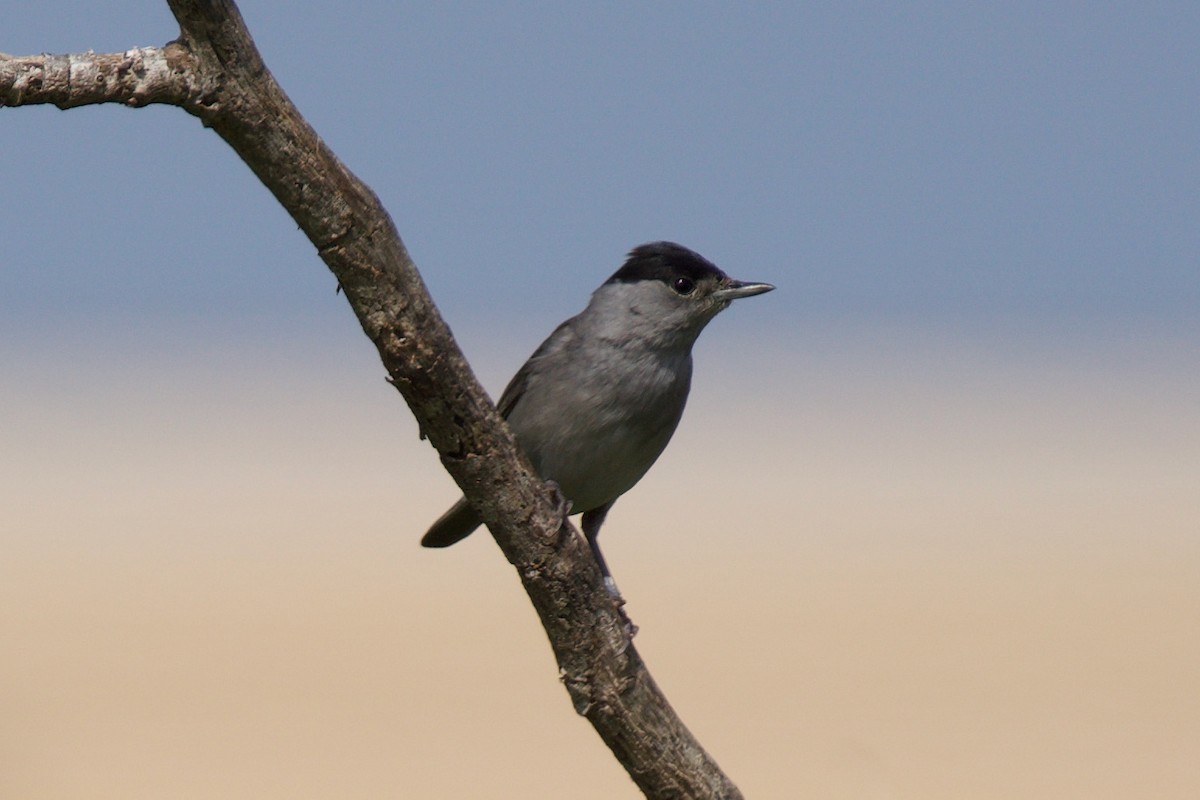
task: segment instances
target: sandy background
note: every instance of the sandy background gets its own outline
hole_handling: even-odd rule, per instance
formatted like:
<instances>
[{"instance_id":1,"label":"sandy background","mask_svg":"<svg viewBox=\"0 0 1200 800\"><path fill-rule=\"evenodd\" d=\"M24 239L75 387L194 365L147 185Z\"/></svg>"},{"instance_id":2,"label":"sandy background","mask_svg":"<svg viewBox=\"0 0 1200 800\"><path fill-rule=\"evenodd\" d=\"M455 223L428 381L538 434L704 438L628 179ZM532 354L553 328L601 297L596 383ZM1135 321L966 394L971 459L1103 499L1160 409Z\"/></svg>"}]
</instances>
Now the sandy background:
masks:
<instances>
[{"instance_id":1,"label":"sandy background","mask_svg":"<svg viewBox=\"0 0 1200 800\"><path fill-rule=\"evenodd\" d=\"M380 195L484 383L496 393L528 354L638 243L667 237L696 248L737 278L777 283L778 291L729 310L702 338L692 404L666 457L609 515L603 546L640 629L637 645L682 716L750 798L1200 799L1200 163L1200 4L842 3L706 4L360 3L241 1L240 6L272 71L331 148ZM0 109L0 677L0 800L363 798L632 800L639 795L559 686L551 652L514 575L486 535L440 553L418 548L420 534L457 496L296 225L215 134L176 109ZM170 41L178 30L162 0L0 2L0 50L11 53L113 51Z\"/></svg>"},{"instance_id":2,"label":"sandy background","mask_svg":"<svg viewBox=\"0 0 1200 800\"><path fill-rule=\"evenodd\" d=\"M1200 503L1195 492L1200 425L1196 378L1180 368L1189 356L1166 337L1114 345L1100 358L1030 343L998 349L896 333L855 342L832 336L774 369L732 340L702 350L693 404L667 457L610 515L605 548L640 630L636 643L682 716L750 798L1193 798L1200 795ZM143 352L97 360L83 341L56 362L6 352L1 502L6 509L0 563L0 796L7 798L639 797L635 788L567 701L545 640L512 572L484 535L446 552L422 551L415 540L455 493L365 348L180 346L170 357Z\"/></svg>"}]
</instances>

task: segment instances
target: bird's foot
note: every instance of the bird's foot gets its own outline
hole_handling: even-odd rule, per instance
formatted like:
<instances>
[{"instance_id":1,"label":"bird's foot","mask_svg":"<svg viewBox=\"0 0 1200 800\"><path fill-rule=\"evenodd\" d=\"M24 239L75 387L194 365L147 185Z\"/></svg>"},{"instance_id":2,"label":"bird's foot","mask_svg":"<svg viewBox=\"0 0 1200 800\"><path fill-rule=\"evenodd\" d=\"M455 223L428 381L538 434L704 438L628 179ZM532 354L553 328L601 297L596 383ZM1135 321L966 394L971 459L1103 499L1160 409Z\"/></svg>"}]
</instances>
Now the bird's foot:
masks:
<instances>
[{"instance_id":1,"label":"bird's foot","mask_svg":"<svg viewBox=\"0 0 1200 800\"><path fill-rule=\"evenodd\" d=\"M604 575L604 582L605 588L614 604L615 608L623 623L625 631L631 640L636 634L639 629L632 621L625 610L626 601L619 591L614 579L609 575Z\"/></svg>"},{"instance_id":2,"label":"bird's foot","mask_svg":"<svg viewBox=\"0 0 1200 800\"><path fill-rule=\"evenodd\" d=\"M566 498L562 491L560 486L553 480L547 480L545 485L551 495L552 500L555 504L557 512L565 524L571 513L572 504L570 500Z\"/></svg>"},{"instance_id":3,"label":"bird's foot","mask_svg":"<svg viewBox=\"0 0 1200 800\"><path fill-rule=\"evenodd\" d=\"M629 616L625 611L623 606L618 607L618 613L621 618L625 632L630 642L636 635L639 629L637 625L633 623Z\"/></svg>"}]
</instances>

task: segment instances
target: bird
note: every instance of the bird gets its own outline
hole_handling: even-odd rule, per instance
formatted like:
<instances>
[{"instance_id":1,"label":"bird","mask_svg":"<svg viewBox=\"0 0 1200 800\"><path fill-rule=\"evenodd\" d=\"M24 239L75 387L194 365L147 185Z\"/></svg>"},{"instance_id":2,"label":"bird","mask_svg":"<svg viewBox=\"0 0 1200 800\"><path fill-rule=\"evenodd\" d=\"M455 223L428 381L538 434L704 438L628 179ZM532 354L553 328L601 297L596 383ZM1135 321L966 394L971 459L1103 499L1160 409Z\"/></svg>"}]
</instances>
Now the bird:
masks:
<instances>
[{"instance_id":1,"label":"bird","mask_svg":"<svg viewBox=\"0 0 1200 800\"><path fill-rule=\"evenodd\" d=\"M618 270L595 291L584 311L560 324L536 350L503 391L497 406L533 467L544 480L555 482L572 515L582 513L581 527L610 593L620 597L598 544L598 531L616 500L637 484L664 451L683 416L693 371L692 348L703 328L734 300L766 293L776 288L768 283L735 281L706 258L679 244L660 240L634 247ZM420 542L425 547L444 548L466 538L482 521L464 497L433 523Z\"/></svg>"}]
</instances>

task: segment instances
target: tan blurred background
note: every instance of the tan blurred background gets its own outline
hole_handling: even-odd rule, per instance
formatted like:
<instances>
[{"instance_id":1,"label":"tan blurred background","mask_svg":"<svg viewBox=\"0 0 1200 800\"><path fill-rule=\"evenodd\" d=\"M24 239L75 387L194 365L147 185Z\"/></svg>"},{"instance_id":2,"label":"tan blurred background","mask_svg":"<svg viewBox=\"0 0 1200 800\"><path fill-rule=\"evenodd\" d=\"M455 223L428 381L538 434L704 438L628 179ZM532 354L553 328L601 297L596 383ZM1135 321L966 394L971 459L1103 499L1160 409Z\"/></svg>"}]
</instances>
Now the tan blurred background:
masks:
<instances>
[{"instance_id":1,"label":"tan blurred background","mask_svg":"<svg viewBox=\"0 0 1200 800\"><path fill-rule=\"evenodd\" d=\"M1200 469L1200 392L1169 336L1077 354L1026 344L1002 353L932 337L894 336L747 359L733 343L702 351L692 405L668 455L609 517L605 549L640 630L636 643L683 718L750 798L1194 798L1200 796ZM362 343L339 373L301 349L188 348L160 358L93 361L82 344L69 367L8 355L1 472L4 534L0 538L0 798L634 798L640 795L583 719L574 716L543 635L513 573L485 534L449 551L422 551L417 537L457 494Z\"/></svg>"},{"instance_id":2,"label":"tan blurred background","mask_svg":"<svg viewBox=\"0 0 1200 800\"><path fill-rule=\"evenodd\" d=\"M389 207L434 295L493 392L637 243L666 237L696 248L737 278L775 282L780 290L732 308L702 337L693 402L666 457L608 518L604 543L655 678L748 798L1200 799L1200 160L1200 4L296 3L243 0L239 5L271 70L323 138ZM297 226L220 139L178 108L46 108L0 109L0 607L0 800L363 798L634 800L637 791L568 701L543 635L512 571L484 534L446 552L421 551L418 536L457 497ZM174 39L179 28L159 0L0 2L0 51L115 52Z\"/></svg>"}]
</instances>

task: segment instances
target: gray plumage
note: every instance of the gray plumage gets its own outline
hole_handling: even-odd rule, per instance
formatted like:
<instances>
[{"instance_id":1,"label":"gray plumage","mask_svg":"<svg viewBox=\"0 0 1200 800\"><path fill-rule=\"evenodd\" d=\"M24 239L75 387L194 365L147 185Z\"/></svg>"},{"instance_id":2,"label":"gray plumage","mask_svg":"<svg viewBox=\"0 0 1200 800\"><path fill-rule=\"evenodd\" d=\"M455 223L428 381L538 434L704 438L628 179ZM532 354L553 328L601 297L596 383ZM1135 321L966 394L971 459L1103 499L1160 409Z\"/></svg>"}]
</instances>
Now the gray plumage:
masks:
<instances>
[{"instance_id":1,"label":"gray plumage","mask_svg":"<svg viewBox=\"0 0 1200 800\"><path fill-rule=\"evenodd\" d=\"M633 249L621 269L595 291L584 311L560 325L533 354L509 384L497 403L537 473L556 482L575 513L584 513L583 529L607 579L609 576L595 539L605 514L617 498L635 485L663 452L681 418L689 390L692 371L691 348L705 325L734 299L771 291L770 284L736 282L698 254L675 243L656 242ZM463 498L435 522L420 542L426 547L446 547L476 530L481 521Z\"/></svg>"}]
</instances>

